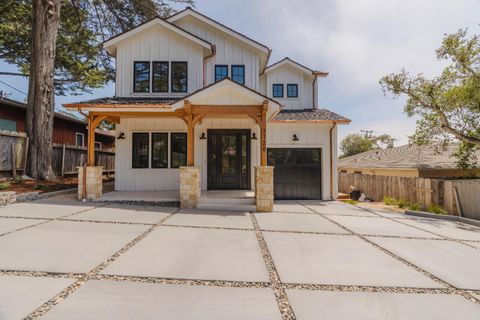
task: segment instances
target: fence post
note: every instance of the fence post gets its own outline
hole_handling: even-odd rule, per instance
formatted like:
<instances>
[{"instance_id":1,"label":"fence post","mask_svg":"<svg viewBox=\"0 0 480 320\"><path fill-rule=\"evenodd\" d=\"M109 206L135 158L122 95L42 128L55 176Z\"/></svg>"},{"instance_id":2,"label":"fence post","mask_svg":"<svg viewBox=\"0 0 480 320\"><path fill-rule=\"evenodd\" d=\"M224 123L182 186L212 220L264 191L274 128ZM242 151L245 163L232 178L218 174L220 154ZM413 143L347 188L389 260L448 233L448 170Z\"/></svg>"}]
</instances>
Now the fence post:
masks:
<instances>
[{"instance_id":1,"label":"fence post","mask_svg":"<svg viewBox=\"0 0 480 320\"><path fill-rule=\"evenodd\" d=\"M12 148L12 177L15 178L16 176L16 144L14 143L13 142L11 146Z\"/></svg>"},{"instance_id":2,"label":"fence post","mask_svg":"<svg viewBox=\"0 0 480 320\"><path fill-rule=\"evenodd\" d=\"M63 144L62 147L62 152L61 169L61 176L64 177L65 166L65 162L66 148L65 144Z\"/></svg>"}]
</instances>

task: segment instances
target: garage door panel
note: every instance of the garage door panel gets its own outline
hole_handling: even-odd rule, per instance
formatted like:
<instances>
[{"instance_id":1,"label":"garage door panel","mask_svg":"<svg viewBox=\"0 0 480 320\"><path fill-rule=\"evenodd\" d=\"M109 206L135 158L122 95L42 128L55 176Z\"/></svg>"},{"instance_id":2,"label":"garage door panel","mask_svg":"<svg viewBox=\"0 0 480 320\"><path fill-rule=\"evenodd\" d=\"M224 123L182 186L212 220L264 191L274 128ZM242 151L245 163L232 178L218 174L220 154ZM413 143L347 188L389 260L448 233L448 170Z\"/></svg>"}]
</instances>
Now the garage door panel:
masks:
<instances>
[{"instance_id":1,"label":"garage door panel","mask_svg":"<svg viewBox=\"0 0 480 320\"><path fill-rule=\"evenodd\" d=\"M291 148L268 148L268 164L274 167L274 191L276 199L321 199L321 149Z\"/></svg>"}]
</instances>

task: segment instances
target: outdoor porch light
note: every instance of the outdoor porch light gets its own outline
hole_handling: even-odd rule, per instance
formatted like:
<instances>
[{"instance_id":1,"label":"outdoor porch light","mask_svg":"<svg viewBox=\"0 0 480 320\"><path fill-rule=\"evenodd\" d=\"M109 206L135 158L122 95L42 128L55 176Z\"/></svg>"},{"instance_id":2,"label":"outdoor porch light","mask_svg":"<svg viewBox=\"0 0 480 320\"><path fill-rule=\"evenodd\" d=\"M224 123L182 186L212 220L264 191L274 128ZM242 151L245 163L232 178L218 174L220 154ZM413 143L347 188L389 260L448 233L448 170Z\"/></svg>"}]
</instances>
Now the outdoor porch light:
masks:
<instances>
[{"instance_id":1,"label":"outdoor porch light","mask_svg":"<svg viewBox=\"0 0 480 320\"><path fill-rule=\"evenodd\" d=\"M121 132L117 138L117 140L121 140L125 139L125 133L123 132Z\"/></svg>"},{"instance_id":2,"label":"outdoor porch light","mask_svg":"<svg viewBox=\"0 0 480 320\"><path fill-rule=\"evenodd\" d=\"M257 140L256 134L254 133L252 133L251 139L253 140Z\"/></svg>"},{"instance_id":3,"label":"outdoor porch light","mask_svg":"<svg viewBox=\"0 0 480 320\"><path fill-rule=\"evenodd\" d=\"M293 134L292 140L295 141L299 141L299 139L297 135L295 134Z\"/></svg>"},{"instance_id":4,"label":"outdoor porch light","mask_svg":"<svg viewBox=\"0 0 480 320\"><path fill-rule=\"evenodd\" d=\"M206 135L204 131L201 135L200 140L206 140L206 138L207 140Z\"/></svg>"}]
</instances>

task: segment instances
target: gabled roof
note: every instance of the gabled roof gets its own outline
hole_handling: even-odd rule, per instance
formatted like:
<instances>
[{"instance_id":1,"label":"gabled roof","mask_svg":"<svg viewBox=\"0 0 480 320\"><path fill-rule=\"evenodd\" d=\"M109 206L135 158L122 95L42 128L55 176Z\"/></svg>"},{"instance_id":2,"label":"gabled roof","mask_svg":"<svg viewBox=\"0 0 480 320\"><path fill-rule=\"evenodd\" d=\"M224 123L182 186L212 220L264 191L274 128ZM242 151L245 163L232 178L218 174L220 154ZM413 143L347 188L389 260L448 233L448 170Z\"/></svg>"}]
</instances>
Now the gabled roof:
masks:
<instances>
[{"instance_id":1,"label":"gabled roof","mask_svg":"<svg viewBox=\"0 0 480 320\"><path fill-rule=\"evenodd\" d=\"M267 73L285 65L288 65L301 71L308 75L318 76L320 77L324 77L329 76L327 72L316 71L305 66L293 60L288 57L285 58L269 66L265 69L264 73Z\"/></svg>"},{"instance_id":2,"label":"gabled roof","mask_svg":"<svg viewBox=\"0 0 480 320\"><path fill-rule=\"evenodd\" d=\"M393 168L397 169L402 168L429 169L458 169L455 165L455 158L452 156L456 149L457 144L451 144L444 150L438 150L433 146L427 146L405 145L393 148L372 150L344 158L338 160L338 168L379 168L384 169ZM480 156L480 151L477 155Z\"/></svg>"},{"instance_id":3,"label":"gabled roof","mask_svg":"<svg viewBox=\"0 0 480 320\"><path fill-rule=\"evenodd\" d=\"M133 28L115 36L107 40L103 44L104 48L106 49L108 53L114 56L116 53L116 45L117 43L153 26L159 25L178 34L183 37L201 46L205 49L210 53L213 51L212 44L205 40L157 16Z\"/></svg>"},{"instance_id":4,"label":"gabled roof","mask_svg":"<svg viewBox=\"0 0 480 320\"><path fill-rule=\"evenodd\" d=\"M166 19L168 22L172 23L183 18L187 16L191 16L199 20L236 38L265 53L267 55L270 49L265 45L258 42L240 33L224 25L217 21L210 18L195 10L190 7L186 7L185 9L178 12L172 15Z\"/></svg>"}]
</instances>

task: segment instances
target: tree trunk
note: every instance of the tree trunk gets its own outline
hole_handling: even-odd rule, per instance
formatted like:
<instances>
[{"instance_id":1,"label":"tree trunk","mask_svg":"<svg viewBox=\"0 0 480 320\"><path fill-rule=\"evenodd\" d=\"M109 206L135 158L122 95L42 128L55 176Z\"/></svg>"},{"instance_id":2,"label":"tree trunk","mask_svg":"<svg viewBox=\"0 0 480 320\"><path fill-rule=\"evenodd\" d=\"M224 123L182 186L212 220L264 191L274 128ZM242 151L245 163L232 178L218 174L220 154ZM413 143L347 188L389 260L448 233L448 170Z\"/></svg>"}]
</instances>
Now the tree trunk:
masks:
<instances>
[{"instance_id":1,"label":"tree trunk","mask_svg":"<svg viewBox=\"0 0 480 320\"><path fill-rule=\"evenodd\" d=\"M30 143L28 159L28 172L31 177L36 179L51 180L55 178L52 166L52 141L54 114L54 84L53 86L55 52L57 36L60 20L60 10L62 0L34 0L32 4L33 5L32 38L32 50L30 70L29 85L26 119L26 129L27 133L30 138Z\"/></svg>"}]
</instances>

